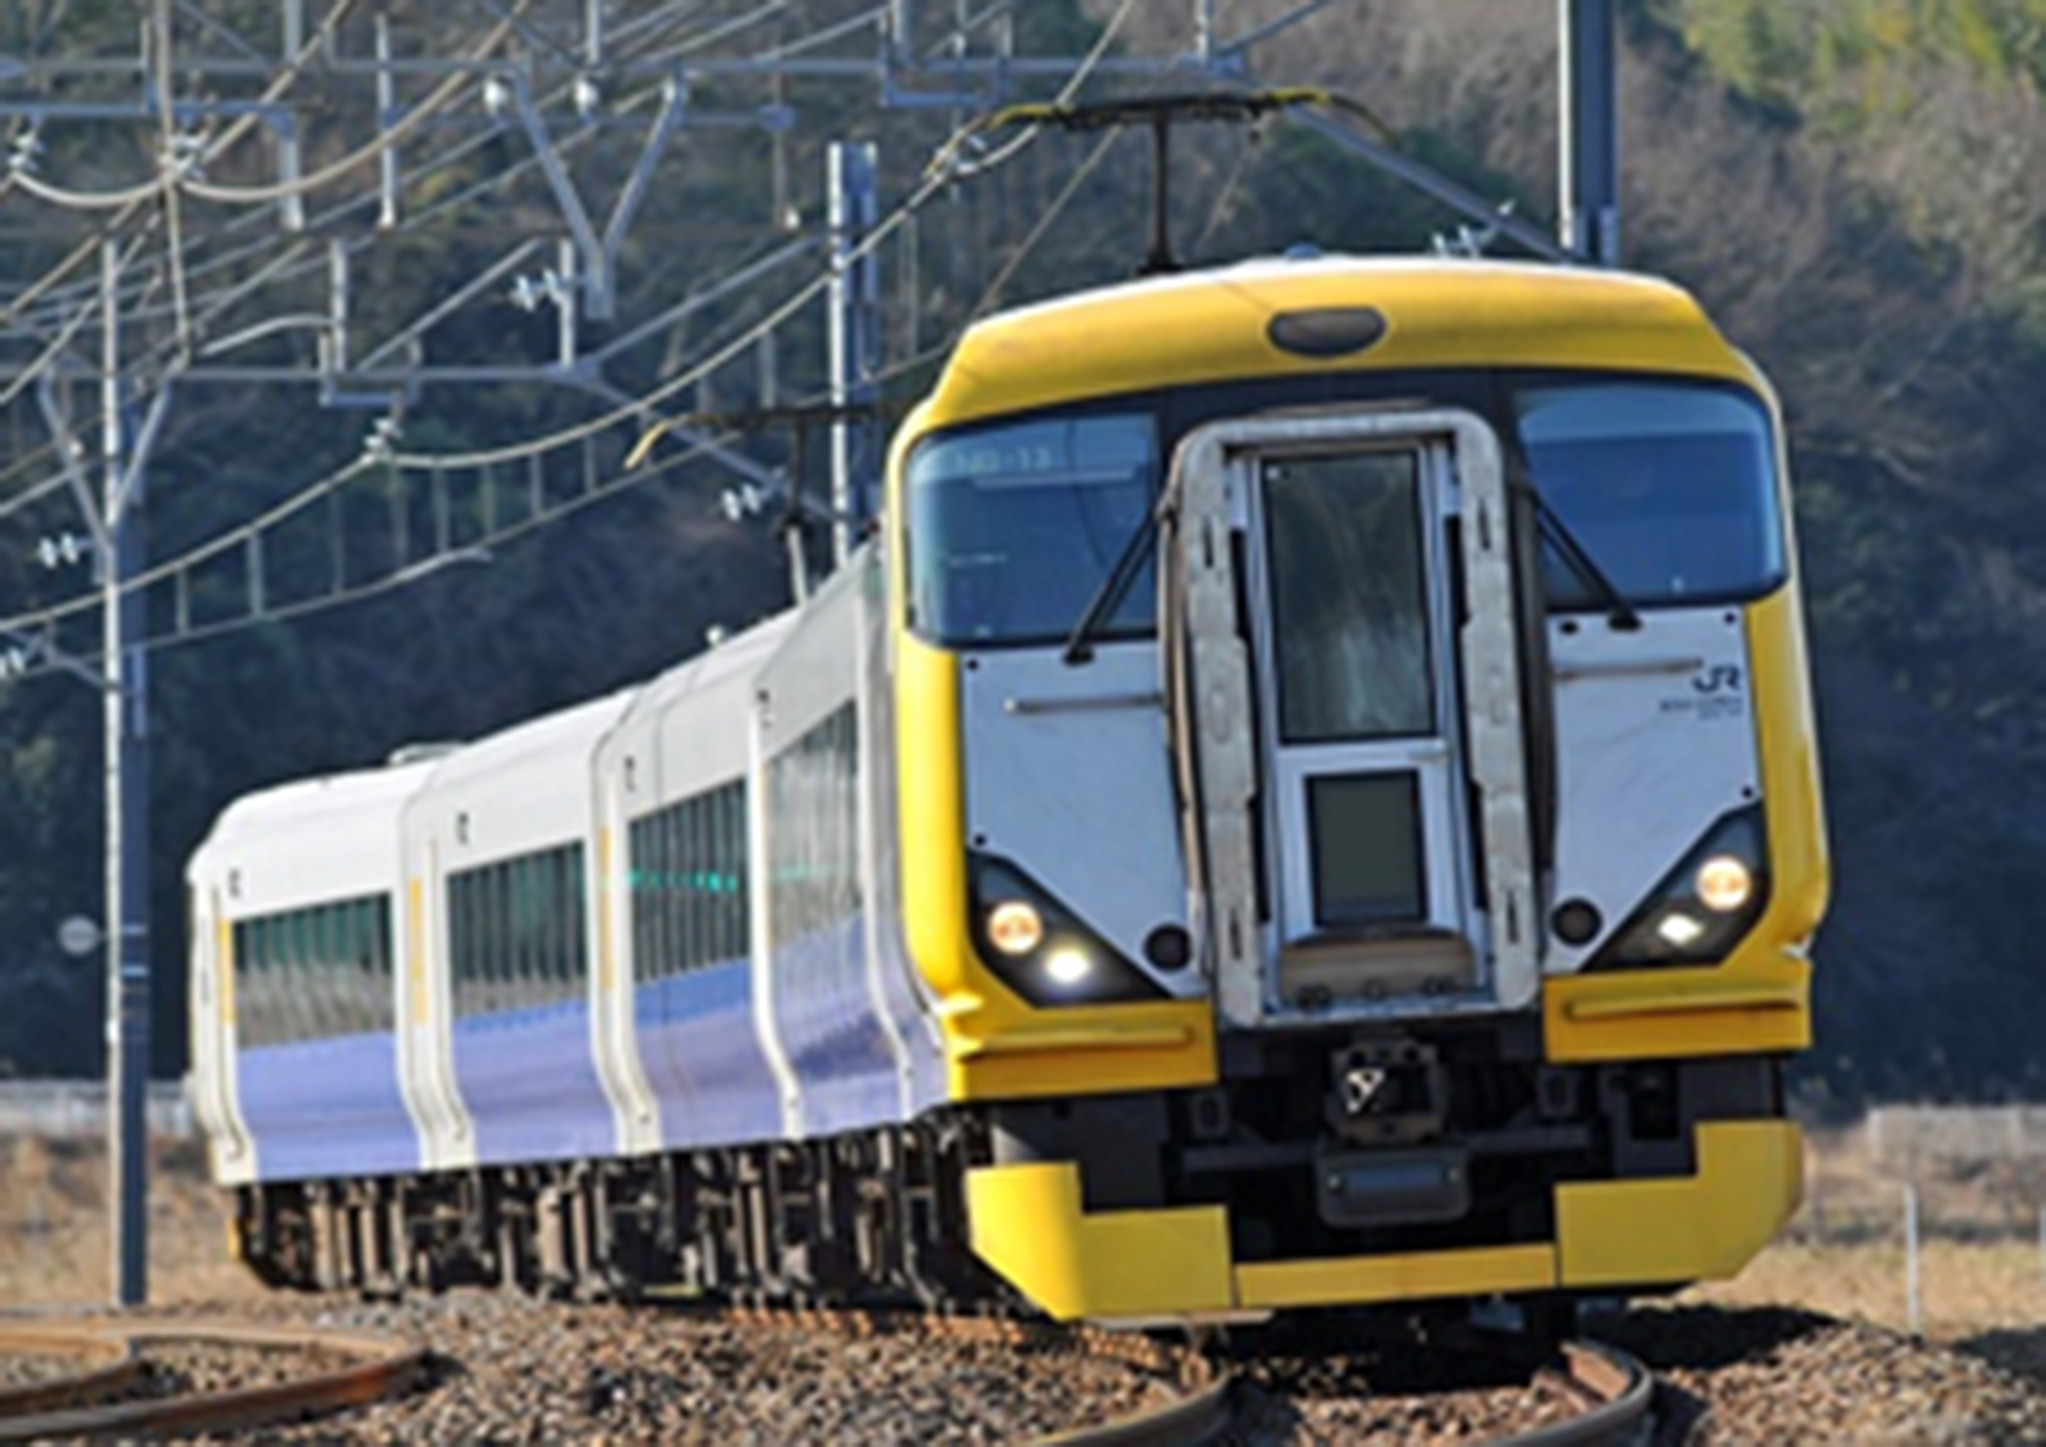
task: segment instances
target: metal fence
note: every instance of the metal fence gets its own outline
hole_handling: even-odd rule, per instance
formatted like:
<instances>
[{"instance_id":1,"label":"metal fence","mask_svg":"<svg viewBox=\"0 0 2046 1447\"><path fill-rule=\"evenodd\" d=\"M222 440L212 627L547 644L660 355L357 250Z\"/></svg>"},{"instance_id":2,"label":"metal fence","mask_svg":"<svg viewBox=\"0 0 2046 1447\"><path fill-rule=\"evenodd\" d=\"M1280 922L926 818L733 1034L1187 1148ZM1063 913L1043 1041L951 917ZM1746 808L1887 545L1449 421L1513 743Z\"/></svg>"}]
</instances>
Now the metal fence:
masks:
<instances>
[{"instance_id":1,"label":"metal fence","mask_svg":"<svg viewBox=\"0 0 2046 1447\"><path fill-rule=\"evenodd\" d=\"M1908 1171L1914 1166L1964 1162L2046 1160L2046 1105L1980 1106L1911 1106L1874 1107L1866 1117L1867 1148L1871 1162L1888 1171Z\"/></svg>"},{"instance_id":2,"label":"metal fence","mask_svg":"<svg viewBox=\"0 0 2046 1447\"><path fill-rule=\"evenodd\" d=\"M59 1080L0 1081L0 1135L35 1135L60 1138L102 1137L107 1131L106 1087L104 1082ZM161 1137L190 1138L194 1129L190 1108L181 1082L150 1082L147 1104L147 1127L150 1134Z\"/></svg>"}]
</instances>

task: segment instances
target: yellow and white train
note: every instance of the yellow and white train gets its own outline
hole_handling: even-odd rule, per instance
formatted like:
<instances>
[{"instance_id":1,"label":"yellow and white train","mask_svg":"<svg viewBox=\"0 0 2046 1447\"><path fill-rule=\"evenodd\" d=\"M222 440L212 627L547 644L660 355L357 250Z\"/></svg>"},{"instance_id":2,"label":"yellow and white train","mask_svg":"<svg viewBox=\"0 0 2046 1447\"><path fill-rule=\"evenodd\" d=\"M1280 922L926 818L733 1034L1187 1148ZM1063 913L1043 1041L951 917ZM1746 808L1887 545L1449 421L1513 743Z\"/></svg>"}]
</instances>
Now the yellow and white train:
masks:
<instances>
[{"instance_id":1,"label":"yellow and white train","mask_svg":"<svg viewBox=\"0 0 2046 1447\"><path fill-rule=\"evenodd\" d=\"M194 1080L218 1178L238 1192L241 1251L274 1281L398 1285L479 1279L632 1291L652 1284L810 1300L1020 1296L1057 1318L1190 1321L1326 1305L1655 1289L1738 1270L1795 1208L1802 1151L1784 1106L1783 1061L1810 1041L1808 944L1825 904L1827 869L1780 419L1765 380L1679 289L1640 276L1491 262L1324 258L1261 261L1081 293L981 322L894 439L881 528L813 598L641 687L421 762L294 785L237 802L195 859Z\"/></svg>"}]
</instances>

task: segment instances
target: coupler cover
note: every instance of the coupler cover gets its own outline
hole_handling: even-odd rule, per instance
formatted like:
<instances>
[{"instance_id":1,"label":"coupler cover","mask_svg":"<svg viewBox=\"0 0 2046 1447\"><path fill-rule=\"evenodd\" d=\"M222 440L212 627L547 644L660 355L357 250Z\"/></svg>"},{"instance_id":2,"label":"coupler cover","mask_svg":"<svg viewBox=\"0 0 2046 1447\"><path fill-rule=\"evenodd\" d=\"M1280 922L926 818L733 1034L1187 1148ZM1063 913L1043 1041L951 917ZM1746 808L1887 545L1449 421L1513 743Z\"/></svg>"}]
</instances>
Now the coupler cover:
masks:
<instances>
[{"instance_id":1,"label":"coupler cover","mask_svg":"<svg viewBox=\"0 0 2046 1447\"><path fill-rule=\"evenodd\" d=\"M1319 1216L1330 1227L1351 1228L1400 1225L1455 1220L1467 1214L1470 1204L1468 1151L1454 1145L1415 1150L1322 1152L1315 1159Z\"/></svg>"}]
</instances>

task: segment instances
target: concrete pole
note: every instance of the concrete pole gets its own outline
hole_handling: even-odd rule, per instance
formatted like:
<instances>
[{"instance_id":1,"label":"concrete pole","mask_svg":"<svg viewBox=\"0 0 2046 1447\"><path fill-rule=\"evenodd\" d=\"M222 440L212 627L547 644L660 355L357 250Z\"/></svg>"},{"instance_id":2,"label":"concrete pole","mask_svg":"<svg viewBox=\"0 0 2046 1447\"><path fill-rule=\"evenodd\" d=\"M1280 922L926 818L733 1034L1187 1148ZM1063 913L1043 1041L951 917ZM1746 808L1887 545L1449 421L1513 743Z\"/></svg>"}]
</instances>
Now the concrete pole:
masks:
<instances>
[{"instance_id":1,"label":"concrete pole","mask_svg":"<svg viewBox=\"0 0 2046 1447\"><path fill-rule=\"evenodd\" d=\"M109 237L101 248L103 521L108 545L100 563L103 598L107 932L106 944L110 1199L114 1212L112 1259L116 1303L135 1306L147 1300L147 1082L151 1060L148 877L148 770L145 666L140 649L142 596L123 596L122 582L140 569L143 555L141 446L146 439L126 437L120 366L119 245ZM143 432L150 433L161 416L162 393Z\"/></svg>"},{"instance_id":2,"label":"concrete pole","mask_svg":"<svg viewBox=\"0 0 2046 1447\"><path fill-rule=\"evenodd\" d=\"M1561 87L1560 241L1577 260L1605 268L1620 265L1619 159L1617 88L1618 43L1615 0L1559 0Z\"/></svg>"},{"instance_id":3,"label":"concrete pole","mask_svg":"<svg viewBox=\"0 0 2046 1447\"><path fill-rule=\"evenodd\" d=\"M830 400L835 408L873 407L877 402L881 344L879 264L873 251L860 252L878 221L876 148L870 143L832 143L829 152L829 215L832 279L829 302ZM879 509L878 426L869 418L842 417L833 422L831 451L834 565L842 565Z\"/></svg>"}]
</instances>

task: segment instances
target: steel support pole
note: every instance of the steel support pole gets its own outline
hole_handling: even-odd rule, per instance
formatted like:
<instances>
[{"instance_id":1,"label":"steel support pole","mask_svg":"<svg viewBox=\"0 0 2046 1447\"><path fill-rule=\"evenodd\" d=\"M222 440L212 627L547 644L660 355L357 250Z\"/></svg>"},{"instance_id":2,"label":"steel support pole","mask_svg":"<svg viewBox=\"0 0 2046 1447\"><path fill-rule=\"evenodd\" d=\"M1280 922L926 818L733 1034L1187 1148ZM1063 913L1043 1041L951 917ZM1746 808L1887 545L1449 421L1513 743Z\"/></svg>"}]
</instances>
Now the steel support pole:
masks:
<instances>
[{"instance_id":1,"label":"steel support pole","mask_svg":"<svg viewBox=\"0 0 2046 1447\"><path fill-rule=\"evenodd\" d=\"M108 546L99 563L104 601L104 712L105 730L107 1047L109 1124L109 1200L113 1208L112 1257L116 1303L135 1306L147 1300L147 1083L151 1061L148 872L148 764L142 591L124 595L123 583L143 566L143 457L167 394L158 397L149 422L134 439L126 435L120 364L118 244L110 238L101 244L103 521Z\"/></svg>"},{"instance_id":2,"label":"steel support pole","mask_svg":"<svg viewBox=\"0 0 2046 1447\"><path fill-rule=\"evenodd\" d=\"M829 152L829 216L832 278L829 331L831 402L838 409L872 408L878 401L881 340L879 264L875 252L864 245L878 221L877 152L871 143L832 143ZM878 427L871 417L841 416L833 423L831 456L834 564L842 565L879 509Z\"/></svg>"},{"instance_id":3,"label":"steel support pole","mask_svg":"<svg viewBox=\"0 0 2046 1447\"><path fill-rule=\"evenodd\" d=\"M1560 176L1561 243L1576 259L1600 266L1618 266L1620 258L1619 161L1617 86L1618 44L1615 0L1559 0L1561 25L1560 45L1562 138Z\"/></svg>"}]
</instances>

